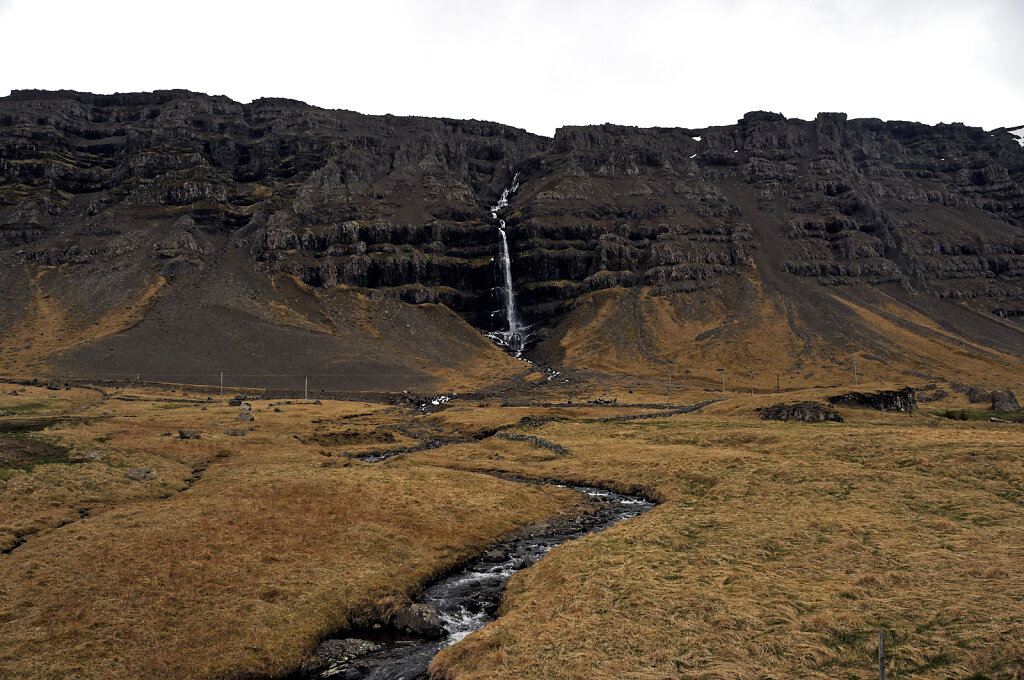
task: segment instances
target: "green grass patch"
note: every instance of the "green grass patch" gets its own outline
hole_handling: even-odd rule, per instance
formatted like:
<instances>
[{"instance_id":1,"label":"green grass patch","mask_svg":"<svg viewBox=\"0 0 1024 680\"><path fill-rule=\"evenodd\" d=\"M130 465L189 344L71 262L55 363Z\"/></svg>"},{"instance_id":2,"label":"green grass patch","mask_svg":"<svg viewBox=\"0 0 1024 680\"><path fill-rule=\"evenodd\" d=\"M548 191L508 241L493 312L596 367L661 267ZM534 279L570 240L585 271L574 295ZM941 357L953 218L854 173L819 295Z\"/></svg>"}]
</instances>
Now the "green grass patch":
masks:
<instances>
[{"instance_id":1,"label":"green grass patch","mask_svg":"<svg viewBox=\"0 0 1024 680\"><path fill-rule=\"evenodd\" d=\"M6 434L0 436L0 469L30 469L36 465L49 464L65 464L73 462L68 457L69 450L65 447L57 446L23 434Z\"/></svg>"},{"instance_id":2,"label":"green grass patch","mask_svg":"<svg viewBox=\"0 0 1024 680\"><path fill-rule=\"evenodd\" d=\"M17 415L28 415L40 413L47 409L52 408L52 404L47 404L43 402L19 402L15 403L0 403L0 413L5 413Z\"/></svg>"}]
</instances>

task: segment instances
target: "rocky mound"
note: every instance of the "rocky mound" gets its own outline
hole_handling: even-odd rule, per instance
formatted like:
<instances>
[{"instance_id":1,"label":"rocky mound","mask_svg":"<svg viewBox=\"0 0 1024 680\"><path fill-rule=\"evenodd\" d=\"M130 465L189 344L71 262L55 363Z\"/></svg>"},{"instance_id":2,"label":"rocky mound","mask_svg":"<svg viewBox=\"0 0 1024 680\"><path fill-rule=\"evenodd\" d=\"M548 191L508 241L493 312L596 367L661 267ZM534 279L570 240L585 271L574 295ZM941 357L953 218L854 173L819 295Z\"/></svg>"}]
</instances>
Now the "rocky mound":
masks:
<instances>
[{"instance_id":1,"label":"rocky mound","mask_svg":"<svg viewBox=\"0 0 1024 680\"><path fill-rule=\"evenodd\" d=\"M1010 389L1004 390L995 390L990 393L990 398L991 410L996 411L1016 411L1020 410L1020 405L1014 393Z\"/></svg>"},{"instance_id":2,"label":"rocky mound","mask_svg":"<svg viewBox=\"0 0 1024 680\"><path fill-rule=\"evenodd\" d=\"M762 420L769 420L788 421L793 420L807 422L844 422L837 410L827 406L813 402L806 401L793 404L780 403L759 410Z\"/></svg>"},{"instance_id":3,"label":"rocky mound","mask_svg":"<svg viewBox=\"0 0 1024 680\"><path fill-rule=\"evenodd\" d=\"M870 393L854 392L828 397L829 403L834 405L855 406L862 406L884 411L911 412L917 408L915 389L908 387L898 390L886 390Z\"/></svg>"}]
</instances>

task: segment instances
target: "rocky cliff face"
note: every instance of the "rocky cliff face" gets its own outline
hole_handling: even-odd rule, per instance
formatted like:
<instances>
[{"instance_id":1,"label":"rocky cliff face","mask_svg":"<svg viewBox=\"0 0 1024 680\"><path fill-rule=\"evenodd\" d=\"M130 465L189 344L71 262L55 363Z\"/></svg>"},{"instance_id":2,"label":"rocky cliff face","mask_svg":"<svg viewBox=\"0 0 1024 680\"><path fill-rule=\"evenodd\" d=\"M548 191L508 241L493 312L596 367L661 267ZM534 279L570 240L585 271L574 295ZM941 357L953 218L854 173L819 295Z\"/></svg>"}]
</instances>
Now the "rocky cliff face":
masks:
<instances>
[{"instance_id":1,"label":"rocky cliff face","mask_svg":"<svg viewBox=\"0 0 1024 680\"><path fill-rule=\"evenodd\" d=\"M788 274L814 284L834 286L892 283L934 296L978 300L980 308L1007 317L1021 314L1024 257L1024 151L1010 134L954 125L935 126L874 120L848 121L843 114L822 114L814 121L788 120L774 113L748 113L737 125L701 130L658 129L644 130L614 126L560 129L547 153L532 159L513 232L529 301L538 306L609 285L650 285L655 292L708 287L756 258L767 275Z\"/></svg>"},{"instance_id":2,"label":"rocky cliff face","mask_svg":"<svg viewBox=\"0 0 1024 680\"><path fill-rule=\"evenodd\" d=\"M10 295L0 311L13 323L24 315L23 282L41 268L56 268L79 285L60 293L64 305L86 315L99 314L142 280L174 281L214 265L228 248L252 272L291 274L314 289L355 288L413 303L441 302L484 330L500 327L496 287L498 237L487 208L518 171L522 185L506 213L516 288L527 320L549 327L582 296L600 289L642 287L653 296L714 290L729 280L754 277L790 294L801 287L882 287L931 300L957 301L1014 325L1024 313L1024 149L1007 130L986 131L957 124L934 126L823 114L808 122L761 111L748 114L734 125L704 129L642 129L610 125L560 128L553 140L489 122L362 115L269 98L244 105L227 99L180 91L105 96L68 92L20 91L0 100L0 254Z\"/></svg>"}]
</instances>

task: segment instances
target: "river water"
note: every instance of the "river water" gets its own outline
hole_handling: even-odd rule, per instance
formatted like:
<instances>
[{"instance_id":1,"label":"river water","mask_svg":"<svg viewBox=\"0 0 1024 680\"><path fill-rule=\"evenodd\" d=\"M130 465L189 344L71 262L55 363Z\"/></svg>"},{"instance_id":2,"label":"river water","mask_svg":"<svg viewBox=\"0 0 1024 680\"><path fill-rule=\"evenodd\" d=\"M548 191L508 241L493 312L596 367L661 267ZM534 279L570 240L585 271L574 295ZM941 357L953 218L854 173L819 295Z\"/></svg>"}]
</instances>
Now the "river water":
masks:
<instances>
[{"instance_id":1,"label":"river water","mask_svg":"<svg viewBox=\"0 0 1024 680\"><path fill-rule=\"evenodd\" d=\"M296 677L389 680L413 680L425 678L428 665L438 651L457 642L493 620L506 582L518 570L532 565L553 548L567 541L602 530L652 509L656 505L645 498L617 493L599 488L554 484L559 487L572 489L594 501L595 510L590 514L543 523L523 536L498 544L454 573L429 586L417 602L435 606L446 634L439 640L428 640L387 629L351 632L338 640L325 642L317 653L326 662L313 674ZM527 480L511 480L531 484L541 483Z\"/></svg>"}]
</instances>

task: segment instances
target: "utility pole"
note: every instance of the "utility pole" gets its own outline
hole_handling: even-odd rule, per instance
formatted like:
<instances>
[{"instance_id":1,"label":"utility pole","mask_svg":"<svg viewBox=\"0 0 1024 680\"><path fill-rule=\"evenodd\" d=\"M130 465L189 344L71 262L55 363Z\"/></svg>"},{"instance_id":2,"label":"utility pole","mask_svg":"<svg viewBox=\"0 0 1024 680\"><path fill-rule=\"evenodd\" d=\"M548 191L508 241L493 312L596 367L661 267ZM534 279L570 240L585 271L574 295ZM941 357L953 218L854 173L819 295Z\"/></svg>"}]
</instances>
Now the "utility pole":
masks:
<instances>
[{"instance_id":1,"label":"utility pole","mask_svg":"<svg viewBox=\"0 0 1024 680\"><path fill-rule=\"evenodd\" d=\"M669 369L668 384L668 394L669 398L671 398L673 385L672 384L673 375L671 369Z\"/></svg>"},{"instance_id":2,"label":"utility pole","mask_svg":"<svg viewBox=\"0 0 1024 680\"><path fill-rule=\"evenodd\" d=\"M722 386L721 390L724 395L725 391L725 369L721 368L717 369L721 376L721 380Z\"/></svg>"},{"instance_id":3,"label":"utility pole","mask_svg":"<svg viewBox=\"0 0 1024 680\"><path fill-rule=\"evenodd\" d=\"M753 391L753 379L754 371L752 370L748 370L749 380L750 380L749 384L750 396L753 396L754 392Z\"/></svg>"},{"instance_id":4,"label":"utility pole","mask_svg":"<svg viewBox=\"0 0 1024 680\"><path fill-rule=\"evenodd\" d=\"M886 675L885 670L885 630L878 630L878 651L879 673L879 680L885 680Z\"/></svg>"},{"instance_id":5,"label":"utility pole","mask_svg":"<svg viewBox=\"0 0 1024 680\"><path fill-rule=\"evenodd\" d=\"M220 374L220 401L219 405L223 407L223 371L221 371Z\"/></svg>"},{"instance_id":6,"label":"utility pole","mask_svg":"<svg viewBox=\"0 0 1024 680\"><path fill-rule=\"evenodd\" d=\"M855 385L859 385L859 378L857 369L856 354L852 354L853 364L853 370L855 382Z\"/></svg>"},{"instance_id":7,"label":"utility pole","mask_svg":"<svg viewBox=\"0 0 1024 680\"><path fill-rule=\"evenodd\" d=\"M781 378L780 373L777 373L777 383L776 394L780 393L781 389Z\"/></svg>"},{"instance_id":8,"label":"utility pole","mask_svg":"<svg viewBox=\"0 0 1024 680\"><path fill-rule=\"evenodd\" d=\"M308 404L308 376L305 377L304 397L304 401Z\"/></svg>"}]
</instances>

